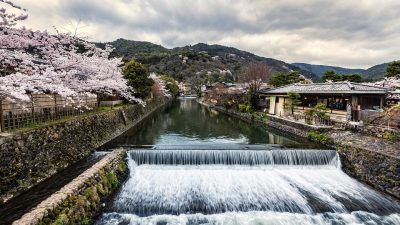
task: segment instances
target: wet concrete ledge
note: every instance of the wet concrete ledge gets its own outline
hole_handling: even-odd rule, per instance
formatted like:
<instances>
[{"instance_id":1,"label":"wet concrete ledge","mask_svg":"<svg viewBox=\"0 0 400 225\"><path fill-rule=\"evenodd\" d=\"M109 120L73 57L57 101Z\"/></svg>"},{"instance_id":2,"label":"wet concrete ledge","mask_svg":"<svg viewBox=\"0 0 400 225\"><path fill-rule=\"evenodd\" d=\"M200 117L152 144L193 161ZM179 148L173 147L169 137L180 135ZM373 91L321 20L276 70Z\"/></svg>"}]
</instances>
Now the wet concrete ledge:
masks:
<instances>
[{"instance_id":1,"label":"wet concrete ledge","mask_svg":"<svg viewBox=\"0 0 400 225\"><path fill-rule=\"evenodd\" d=\"M39 224L43 225L50 224L90 224L93 218L99 214L107 201L119 187L126 176L128 169L125 161L126 151L122 149L118 149L113 151L61 189L42 202L28 213L24 215L18 220L14 221L12 225L34 225Z\"/></svg>"}]
</instances>

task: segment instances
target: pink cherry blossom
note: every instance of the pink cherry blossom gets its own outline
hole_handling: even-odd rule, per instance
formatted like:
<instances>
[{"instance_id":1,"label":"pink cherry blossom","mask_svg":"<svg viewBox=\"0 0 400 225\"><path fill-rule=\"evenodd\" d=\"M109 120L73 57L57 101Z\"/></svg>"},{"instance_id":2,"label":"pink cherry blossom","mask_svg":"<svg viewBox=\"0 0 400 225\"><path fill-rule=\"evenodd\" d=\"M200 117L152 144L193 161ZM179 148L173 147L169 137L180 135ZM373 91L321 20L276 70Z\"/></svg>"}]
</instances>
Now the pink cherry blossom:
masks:
<instances>
[{"instance_id":1,"label":"pink cherry blossom","mask_svg":"<svg viewBox=\"0 0 400 225\"><path fill-rule=\"evenodd\" d=\"M129 87L121 72L121 66L123 63L120 58L110 58L110 54L113 50L109 45L103 49L97 48L94 44L72 36L66 33L59 33L58 30L56 35L51 35L45 31L35 31L25 28L16 28L15 25L18 21L27 19L26 10L8 1L0 0L0 5L4 4L15 9L23 11L22 15L8 14L6 8L0 8L0 99L8 98L17 102L29 101L29 93L56 93L64 97L71 96L80 96L86 93L101 93L113 95L119 95L131 101L143 102L132 95L133 90Z\"/></svg>"}]
</instances>

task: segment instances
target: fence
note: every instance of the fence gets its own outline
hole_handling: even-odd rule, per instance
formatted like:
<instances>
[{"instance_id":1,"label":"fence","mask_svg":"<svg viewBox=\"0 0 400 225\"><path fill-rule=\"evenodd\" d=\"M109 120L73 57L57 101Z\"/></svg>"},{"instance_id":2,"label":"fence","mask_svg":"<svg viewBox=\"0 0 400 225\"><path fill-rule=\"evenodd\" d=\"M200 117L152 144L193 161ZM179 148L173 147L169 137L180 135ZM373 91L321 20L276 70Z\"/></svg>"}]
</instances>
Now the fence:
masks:
<instances>
[{"instance_id":1,"label":"fence","mask_svg":"<svg viewBox=\"0 0 400 225\"><path fill-rule=\"evenodd\" d=\"M31 102L17 103L6 101L0 101L0 132L3 132L25 127L34 124L41 123L58 119L68 116L75 116L92 110L97 107L97 95L90 96L84 95L68 97L64 97L54 94L31 94Z\"/></svg>"},{"instance_id":2,"label":"fence","mask_svg":"<svg viewBox=\"0 0 400 225\"><path fill-rule=\"evenodd\" d=\"M315 116L312 117L304 115L305 114L293 114L292 116L295 121L299 121L303 122L307 124L311 124L319 126L334 126L338 127L343 128L345 127L347 123L345 122L341 122L336 120L332 120L329 116L326 118L322 118Z\"/></svg>"}]
</instances>

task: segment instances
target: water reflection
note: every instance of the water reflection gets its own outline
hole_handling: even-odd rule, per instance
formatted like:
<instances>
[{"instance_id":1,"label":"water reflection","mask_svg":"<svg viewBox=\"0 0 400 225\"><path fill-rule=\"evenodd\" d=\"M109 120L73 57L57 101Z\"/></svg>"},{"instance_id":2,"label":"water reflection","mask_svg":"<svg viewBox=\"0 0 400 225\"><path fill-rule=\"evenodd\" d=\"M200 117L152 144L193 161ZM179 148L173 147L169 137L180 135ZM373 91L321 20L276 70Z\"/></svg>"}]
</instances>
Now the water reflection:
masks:
<instances>
[{"instance_id":1,"label":"water reflection","mask_svg":"<svg viewBox=\"0 0 400 225\"><path fill-rule=\"evenodd\" d=\"M107 145L109 147L117 145L173 145L196 144L279 144L287 147L296 148L320 148L321 146L311 143L306 140L288 136L275 130L266 130L254 127L248 123L207 108L202 106L192 99L178 100L162 113L158 113L136 128L130 130L117 138Z\"/></svg>"}]
</instances>

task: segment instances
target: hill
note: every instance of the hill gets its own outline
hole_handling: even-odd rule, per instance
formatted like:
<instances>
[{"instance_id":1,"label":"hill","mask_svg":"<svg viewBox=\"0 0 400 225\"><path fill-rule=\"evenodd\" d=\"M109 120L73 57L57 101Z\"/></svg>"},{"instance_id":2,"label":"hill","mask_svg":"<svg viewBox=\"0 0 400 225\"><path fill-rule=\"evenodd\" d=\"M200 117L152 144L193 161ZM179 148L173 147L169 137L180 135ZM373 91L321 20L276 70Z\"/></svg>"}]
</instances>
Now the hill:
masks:
<instances>
[{"instance_id":1,"label":"hill","mask_svg":"<svg viewBox=\"0 0 400 225\"><path fill-rule=\"evenodd\" d=\"M334 71L339 74L351 74L355 73L360 74L362 74L366 71L363 69L352 69L339 67L323 65L317 65L302 63L294 63L292 64L300 68L308 71L313 73L319 77L322 77L325 71Z\"/></svg>"},{"instance_id":2,"label":"hill","mask_svg":"<svg viewBox=\"0 0 400 225\"><path fill-rule=\"evenodd\" d=\"M302 69L310 72L314 74L320 78L322 77L324 72L329 70L334 71L339 74L361 74L364 79L367 80L377 80L381 79L385 76L388 63L385 63L377 65L367 69L354 69L339 67L324 65L318 65L303 63L295 63L291 64L294 65Z\"/></svg>"},{"instance_id":3,"label":"hill","mask_svg":"<svg viewBox=\"0 0 400 225\"><path fill-rule=\"evenodd\" d=\"M179 47L170 49L148 42L135 41L123 39L118 39L115 41L108 43L115 48L114 55L122 57L126 60L135 59L139 62L146 65L151 72L164 73L168 74L179 80L189 80L193 77L199 75L204 77L206 75L215 77L215 79L221 79L221 73L224 77L225 81L233 81L239 75L241 68L250 62L263 62L275 72L281 72L298 71L303 75L316 81L320 78L311 72L302 69L294 65L278 60L271 58L267 58L255 55L251 53L234 48L220 45L210 45L202 43L190 46ZM105 44L98 44L100 47Z\"/></svg>"},{"instance_id":4,"label":"hill","mask_svg":"<svg viewBox=\"0 0 400 225\"><path fill-rule=\"evenodd\" d=\"M386 69L387 69L389 63L384 63L382 64L376 65L365 70L362 74L365 80L366 79L373 80L377 80L382 78L384 77L386 73Z\"/></svg>"}]
</instances>

